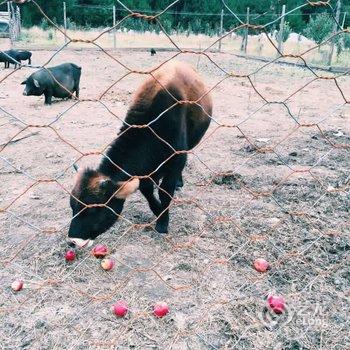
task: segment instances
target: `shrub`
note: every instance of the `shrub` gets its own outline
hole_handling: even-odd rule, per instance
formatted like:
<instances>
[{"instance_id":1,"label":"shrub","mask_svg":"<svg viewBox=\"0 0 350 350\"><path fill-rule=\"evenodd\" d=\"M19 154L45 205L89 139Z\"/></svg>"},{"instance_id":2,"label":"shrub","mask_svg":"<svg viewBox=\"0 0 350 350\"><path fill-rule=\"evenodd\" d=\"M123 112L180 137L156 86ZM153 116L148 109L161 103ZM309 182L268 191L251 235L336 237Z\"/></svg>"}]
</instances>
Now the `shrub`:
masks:
<instances>
[{"instance_id":1,"label":"shrub","mask_svg":"<svg viewBox=\"0 0 350 350\"><path fill-rule=\"evenodd\" d=\"M286 42L288 40L290 33L291 35L292 30L288 22L285 22L284 25L283 29L282 42Z\"/></svg>"},{"instance_id":2,"label":"shrub","mask_svg":"<svg viewBox=\"0 0 350 350\"><path fill-rule=\"evenodd\" d=\"M17 40L20 41L24 42L28 42L30 41L30 37L29 33L22 30Z\"/></svg>"},{"instance_id":3,"label":"shrub","mask_svg":"<svg viewBox=\"0 0 350 350\"><path fill-rule=\"evenodd\" d=\"M45 31L46 30L49 28L49 24L46 18L43 18L40 23L40 25L39 25L41 29Z\"/></svg>"},{"instance_id":4,"label":"shrub","mask_svg":"<svg viewBox=\"0 0 350 350\"><path fill-rule=\"evenodd\" d=\"M171 34L172 28L172 24L170 20L168 19L163 19L162 24L165 30L168 34Z\"/></svg>"},{"instance_id":5,"label":"shrub","mask_svg":"<svg viewBox=\"0 0 350 350\"><path fill-rule=\"evenodd\" d=\"M311 18L307 26L304 30L304 35L308 38L313 40L318 44L322 43L325 39L331 35L333 29L334 21L331 17L324 13L320 13L322 14L318 14L315 18Z\"/></svg>"},{"instance_id":6,"label":"shrub","mask_svg":"<svg viewBox=\"0 0 350 350\"><path fill-rule=\"evenodd\" d=\"M53 39L54 34L52 30L51 29L48 33L48 40L50 41L54 40Z\"/></svg>"},{"instance_id":7,"label":"shrub","mask_svg":"<svg viewBox=\"0 0 350 350\"><path fill-rule=\"evenodd\" d=\"M73 30L77 30L78 28L75 22L73 21L69 18L67 18L67 29Z\"/></svg>"}]
</instances>

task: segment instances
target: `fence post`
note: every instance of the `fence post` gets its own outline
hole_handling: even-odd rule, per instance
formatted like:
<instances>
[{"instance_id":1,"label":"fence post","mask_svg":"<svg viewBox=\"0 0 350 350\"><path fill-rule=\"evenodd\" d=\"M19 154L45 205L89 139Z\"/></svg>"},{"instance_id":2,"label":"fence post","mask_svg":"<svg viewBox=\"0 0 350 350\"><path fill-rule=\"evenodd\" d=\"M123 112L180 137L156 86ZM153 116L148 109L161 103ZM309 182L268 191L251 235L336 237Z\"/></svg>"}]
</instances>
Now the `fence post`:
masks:
<instances>
[{"instance_id":1,"label":"fence post","mask_svg":"<svg viewBox=\"0 0 350 350\"><path fill-rule=\"evenodd\" d=\"M345 12L343 18L342 25L342 29L344 29L345 22L346 18L347 12Z\"/></svg>"},{"instance_id":2,"label":"fence post","mask_svg":"<svg viewBox=\"0 0 350 350\"><path fill-rule=\"evenodd\" d=\"M220 53L221 51L221 38L223 34L223 19L224 11L222 8L221 12L220 23L220 34L219 32L220 38L219 43L219 47L218 49Z\"/></svg>"},{"instance_id":3,"label":"fence post","mask_svg":"<svg viewBox=\"0 0 350 350\"><path fill-rule=\"evenodd\" d=\"M7 2L7 8L9 20L9 36L11 45L11 49L13 45L13 34L12 21L11 6L10 8L11 4L10 2Z\"/></svg>"},{"instance_id":4,"label":"fence post","mask_svg":"<svg viewBox=\"0 0 350 350\"><path fill-rule=\"evenodd\" d=\"M338 26L340 15L341 2L342 1L338 0L337 4L336 13L336 22L334 23L333 30L333 36L338 30ZM329 53L327 65L330 66L331 66L334 50L335 42L335 38L332 38L331 43L331 45Z\"/></svg>"},{"instance_id":5,"label":"fence post","mask_svg":"<svg viewBox=\"0 0 350 350\"><path fill-rule=\"evenodd\" d=\"M16 9L16 13L17 29L17 35L19 36L21 33L21 15L19 6L17 6Z\"/></svg>"},{"instance_id":6,"label":"fence post","mask_svg":"<svg viewBox=\"0 0 350 350\"><path fill-rule=\"evenodd\" d=\"M63 2L63 11L64 27L64 34L65 32L64 38L64 42L67 43L67 36L66 38L67 32L67 23L66 8L66 2Z\"/></svg>"},{"instance_id":7,"label":"fence post","mask_svg":"<svg viewBox=\"0 0 350 350\"><path fill-rule=\"evenodd\" d=\"M116 48L116 27L115 29L116 21L116 7L117 6L113 5L113 28L114 26L113 31L113 46L115 50Z\"/></svg>"},{"instance_id":8,"label":"fence post","mask_svg":"<svg viewBox=\"0 0 350 350\"><path fill-rule=\"evenodd\" d=\"M283 39L284 25L285 19L286 5L283 5L282 10L280 26L280 29L278 35L278 50L282 55L283 53Z\"/></svg>"},{"instance_id":9,"label":"fence post","mask_svg":"<svg viewBox=\"0 0 350 350\"><path fill-rule=\"evenodd\" d=\"M202 55L200 53L198 56L196 67L197 71L199 68L200 60ZM199 52L201 52L201 44L199 44Z\"/></svg>"},{"instance_id":10,"label":"fence post","mask_svg":"<svg viewBox=\"0 0 350 350\"><path fill-rule=\"evenodd\" d=\"M249 29L247 25L246 28L245 28L241 44L240 50L245 52L246 54L247 46L248 39ZM248 8L247 6L247 15L246 24L249 24L250 10L249 6Z\"/></svg>"},{"instance_id":11,"label":"fence post","mask_svg":"<svg viewBox=\"0 0 350 350\"><path fill-rule=\"evenodd\" d=\"M247 47L249 35L249 28L247 25L245 33L244 49L244 53L248 52L247 51ZM250 9L251 8L247 7L247 18L246 20L248 26L250 22Z\"/></svg>"}]
</instances>

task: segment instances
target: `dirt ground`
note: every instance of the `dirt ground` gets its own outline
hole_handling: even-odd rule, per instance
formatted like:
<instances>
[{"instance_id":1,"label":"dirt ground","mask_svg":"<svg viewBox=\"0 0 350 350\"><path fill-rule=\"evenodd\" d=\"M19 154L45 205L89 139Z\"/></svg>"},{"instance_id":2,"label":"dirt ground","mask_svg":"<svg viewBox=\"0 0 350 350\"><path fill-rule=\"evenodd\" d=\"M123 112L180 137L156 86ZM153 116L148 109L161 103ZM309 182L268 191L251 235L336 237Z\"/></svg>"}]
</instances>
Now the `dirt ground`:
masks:
<instances>
[{"instance_id":1,"label":"dirt ground","mask_svg":"<svg viewBox=\"0 0 350 350\"><path fill-rule=\"evenodd\" d=\"M52 59L50 66L65 62L73 62L82 66L81 102L56 100L52 106L44 106L43 97L25 97L20 83L34 70L26 67L16 71L0 68L0 145L0 177L0 263L1 275L0 298L0 349L324 349L349 349L350 232L349 228L350 110L350 87L348 74L336 80L316 79L310 70L274 64L264 67L264 63L240 59L228 54L210 53L210 58L181 53L176 59L187 61L197 68L212 91L214 106L213 120L204 140L190 155L184 175L185 186L177 193L171 211L170 233L162 237L151 229L131 226L153 222L154 218L141 195L137 192L126 204L122 219L95 241L107 245L117 262L115 270L104 272L88 250L79 251L77 260L69 264L64 261L67 230L70 220L69 195L73 182L72 163L84 154L78 165L95 165L101 157L92 153L102 152L115 137L136 88L145 77L139 74L132 74L120 80L98 102L94 101L128 71L101 51L65 49ZM112 56L130 68L143 71L172 57L175 52L159 52L153 57L146 51L124 51L109 51ZM284 295L287 305L286 312L278 317L266 309L266 297L270 294ZM127 300L131 310L126 319L117 319L109 309L117 299ZM152 305L159 300L167 301L172 312L163 319L156 319L152 314ZM261 256L270 262L271 270L263 275L252 268L252 260ZM53 51L35 51L32 64L42 65L53 55ZM24 279L25 288L16 294L10 289L11 282L17 278ZM251 77L225 77L224 71ZM329 73L315 72L323 77L332 77ZM301 91L286 99L309 82Z\"/></svg>"}]
</instances>

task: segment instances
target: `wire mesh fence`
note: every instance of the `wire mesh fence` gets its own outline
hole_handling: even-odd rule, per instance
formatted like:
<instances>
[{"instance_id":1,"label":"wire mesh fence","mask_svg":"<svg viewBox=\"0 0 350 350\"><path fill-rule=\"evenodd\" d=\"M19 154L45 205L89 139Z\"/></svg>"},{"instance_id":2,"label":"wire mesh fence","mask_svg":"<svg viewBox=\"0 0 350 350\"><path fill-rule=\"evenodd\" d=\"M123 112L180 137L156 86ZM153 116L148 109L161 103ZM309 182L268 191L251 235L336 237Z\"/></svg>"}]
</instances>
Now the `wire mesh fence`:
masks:
<instances>
[{"instance_id":1,"label":"wire mesh fence","mask_svg":"<svg viewBox=\"0 0 350 350\"><path fill-rule=\"evenodd\" d=\"M307 59L307 54L325 43L316 44L297 55L280 51L268 32L271 21L263 25L241 22L200 50L187 50L165 30L161 19L178 1L171 3L162 12L149 15L130 10L121 2L128 14L120 21L91 39L82 38L64 30L52 21L34 1L22 1L27 6L35 6L45 19L66 39L59 49L34 52L32 65L1 71L0 80L0 184L1 266L2 285L0 289L1 347L5 349L127 349L347 349L349 344L349 188L350 182L349 71L337 74L315 70ZM102 158L112 161L114 171L126 175L126 186L136 179L149 181L160 197L170 197L170 225L168 234L159 234L154 228L162 213L153 215L143 197L137 192L126 201L124 211L116 213L111 201L123 187L117 189L107 201L85 203L73 189L77 181L73 165L81 167L98 165ZM68 202L70 195L82 205L73 217L79 218L86 210L108 208L119 220L105 233L97 237L96 243L105 243L116 263L114 270L104 271L88 249L76 249L77 258L72 262L64 261L67 233L72 217ZM41 98L21 96L18 84L32 72L29 67L46 68L64 62L73 62L82 66L81 94L45 107ZM145 174L131 174L112 159L108 151L115 140L130 132L149 132L158 143L168 147L169 156ZM112 50L103 46L103 38L131 18L154 22L175 50L152 54L143 50ZM191 149L178 148L157 130L157 121L169 117L169 110L194 110L211 121L209 129L199 143ZM263 35L275 53L273 59L264 63L216 51L219 41L246 27ZM170 96L173 102L162 108L150 122L125 124L124 118L133 102L133 92L147 77L159 87L164 101ZM197 68L207 87L203 94L185 99L177 98L158 73L164 68L169 74L175 61L185 62ZM184 155L188 155L188 163L183 173L184 187L173 194L155 176L158 170ZM275 314L267 305L267 295L282 295L286 302L283 313ZM117 300L125 300L130 307L125 318L117 318L110 309ZM162 300L169 305L170 313L160 320L153 315L153 305ZM251 265L256 258L265 258L271 267L267 273L259 273ZM331 42L335 37L350 34L333 17L338 31L324 42ZM295 9L306 6L333 7L332 1L307 2ZM24 281L24 289L16 293L9 287L16 278ZM212 113L203 107L203 103L211 94L214 108ZM286 58L299 63L302 67L279 64ZM75 44L87 45L96 49L70 49ZM227 7L232 16L237 15Z\"/></svg>"}]
</instances>

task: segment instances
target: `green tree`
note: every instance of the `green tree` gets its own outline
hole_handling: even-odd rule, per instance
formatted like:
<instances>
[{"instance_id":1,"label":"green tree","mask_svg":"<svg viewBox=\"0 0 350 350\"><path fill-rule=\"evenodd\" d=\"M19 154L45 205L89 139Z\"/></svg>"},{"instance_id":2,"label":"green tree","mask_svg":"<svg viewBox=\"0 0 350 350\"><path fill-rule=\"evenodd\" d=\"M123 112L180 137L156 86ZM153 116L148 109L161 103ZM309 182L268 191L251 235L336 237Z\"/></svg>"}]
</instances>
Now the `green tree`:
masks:
<instances>
[{"instance_id":1,"label":"green tree","mask_svg":"<svg viewBox=\"0 0 350 350\"><path fill-rule=\"evenodd\" d=\"M167 30L186 30L190 27L194 32L214 33L220 25L220 12L224 8L224 30L230 30L241 23L225 8L220 0L206 0L198 1L180 0L165 14L160 17L160 21L164 21ZM67 7L67 15L71 23L80 27L103 27L112 25L112 6L115 5L117 9L117 21L123 18L129 13L115 0L65 0ZM251 15L250 23L260 25L271 22L279 16L284 4L288 11L306 3L306 0L276 0L225 0L226 5L245 22L247 9L249 6ZM298 33L302 33L306 27L315 32L311 27L315 26L313 17L315 13L326 13L332 10L327 6L304 6L286 17L290 29ZM133 10L144 11L157 11L162 10L172 3L172 0L123 0L124 5ZM51 19L55 19L60 26L63 22L63 0L37 0L38 4ZM40 25L43 16L32 1L21 6L23 22L24 26ZM131 19L124 24L129 28L147 28L155 30L156 26L143 20ZM350 10L350 0L342 0L342 12ZM266 28L269 32L279 28L279 20ZM344 25L350 26L350 15ZM250 30L250 34L255 34L255 30ZM2 7L6 9L6 4Z\"/></svg>"},{"instance_id":2,"label":"green tree","mask_svg":"<svg viewBox=\"0 0 350 350\"><path fill-rule=\"evenodd\" d=\"M322 43L325 39L331 35L333 28L334 24L334 20L328 15L323 13L319 13L315 18L311 18L308 24L304 30L304 35L309 38L313 40L318 44Z\"/></svg>"},{"instance_id":3,"label":"green tree","mask_svg":"<svg viewBox=\"0 0 350 350\"><path fill-rule=\"evenodd\" d=\"M63 22L63 0L49 0L51 1L43 0L36 0L37 3L43 11L51 20L55 20L56 23L61 25ZM26 3L20 6L21 7L22 19L24 26L28 26L37 25L41 23L44 17L37 7L34 3L30 2L31 3ZM67 8L71 7L76 4L76 0L65 0L66 2Z\"/></svg>"}]
</instances>

